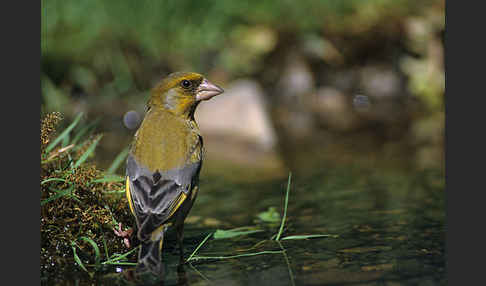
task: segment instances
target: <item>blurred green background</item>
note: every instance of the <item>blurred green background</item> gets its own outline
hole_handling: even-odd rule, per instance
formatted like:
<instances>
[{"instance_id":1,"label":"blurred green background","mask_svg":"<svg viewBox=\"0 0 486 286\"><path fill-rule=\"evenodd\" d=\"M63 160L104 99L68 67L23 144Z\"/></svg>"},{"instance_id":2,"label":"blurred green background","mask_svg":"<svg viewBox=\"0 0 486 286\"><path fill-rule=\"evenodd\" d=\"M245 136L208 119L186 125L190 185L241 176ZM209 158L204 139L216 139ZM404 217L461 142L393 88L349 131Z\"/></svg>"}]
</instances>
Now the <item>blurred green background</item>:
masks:
<instances>
[{"instance_id":1,"label":"blurred green background","mask_svg":"<svg viewBox=\"0 0 486 286\"><path fill-rule=\"evenodd\" d=\"M81 111L85 112L84 122L98 121L98 132L105 134L96 150L96 160L101 169L106 168L129 143L135 131L124 126L123 117L130 109L143 116L145 102L152 86L170 72L183 70L199 72L226 90L224 94L200 106L196 116L202 129L208 154L204 171L239 177L238 173L227 171L224 166L241 167L247 175L253 171L260 179L264 173L284 175L290 170L303 173L340 164L359 164L373 168L395 167L409 170L444 169L444 58L445 2L441 0L410 0L234 1L114 1L63 1L50 0L41 2L41 82L42 88L41 115L51 111L60 111L66 117L65 126ZM117 173L125 173L122 165Z\"/></svg>"}]
</instances>

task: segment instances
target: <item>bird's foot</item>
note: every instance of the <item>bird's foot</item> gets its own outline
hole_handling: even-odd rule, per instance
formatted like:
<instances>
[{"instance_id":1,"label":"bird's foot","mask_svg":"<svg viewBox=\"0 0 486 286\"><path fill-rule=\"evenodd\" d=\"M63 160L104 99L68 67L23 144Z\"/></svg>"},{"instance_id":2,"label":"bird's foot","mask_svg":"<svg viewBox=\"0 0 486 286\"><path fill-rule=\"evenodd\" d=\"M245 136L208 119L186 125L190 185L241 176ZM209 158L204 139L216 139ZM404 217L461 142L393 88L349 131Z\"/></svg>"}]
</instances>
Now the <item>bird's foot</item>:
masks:
<instances>
[{"instance_id":1,"label":"bird's foot","mask_svg":"<svg viewBox=\"0 0 486 286\"><path fill-rule=\"evenodd\" d=\"M113 230L115 234L116 235L123 238L123 241L126 247L129 248L130 248L130 241L129 239L133 232L133 229L122 230L122 223L119 223L118 228L119 229L115 229L115 227Z\"/></svg>"}]
</instances>

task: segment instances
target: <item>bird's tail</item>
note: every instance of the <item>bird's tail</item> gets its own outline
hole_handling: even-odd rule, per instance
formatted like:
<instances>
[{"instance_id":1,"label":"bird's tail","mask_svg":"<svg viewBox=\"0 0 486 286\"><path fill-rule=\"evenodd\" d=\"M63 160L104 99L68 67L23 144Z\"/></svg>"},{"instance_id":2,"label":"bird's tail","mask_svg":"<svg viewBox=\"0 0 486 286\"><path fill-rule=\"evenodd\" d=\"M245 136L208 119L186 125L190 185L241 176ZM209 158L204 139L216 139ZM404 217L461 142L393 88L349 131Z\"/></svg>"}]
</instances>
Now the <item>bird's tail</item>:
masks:
<instances>
[{"instance_id":1,"label":"bird's tail","mask_svg":"<svg viewBox=\"0 0 486 286\"><path fill-rule=\"evenodd\" d=\"M159 275L163 275L162 253L163 239L163 235L161 235L160 239L156 241L152 241L150 240L145 242L141 242L141 246L139 254L138 264L137 268L141 271L148 270L154 273Z\"/></svg>"}]
</instances>

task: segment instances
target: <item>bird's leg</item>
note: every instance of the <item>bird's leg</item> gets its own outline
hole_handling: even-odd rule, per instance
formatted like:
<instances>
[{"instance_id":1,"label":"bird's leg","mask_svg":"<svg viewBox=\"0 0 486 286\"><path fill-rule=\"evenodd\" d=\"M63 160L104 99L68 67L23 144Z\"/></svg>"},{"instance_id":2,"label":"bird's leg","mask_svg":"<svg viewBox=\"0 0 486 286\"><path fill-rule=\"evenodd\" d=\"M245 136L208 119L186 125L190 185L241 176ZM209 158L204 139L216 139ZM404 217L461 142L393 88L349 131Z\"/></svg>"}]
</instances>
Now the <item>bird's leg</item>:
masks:
<instances>
[{"instance_id":1,"label":"bird's leg","mask_svg":"<svg viewBox=\"0 0 486 286\"><path fill-rule=\"evenodd\" d=\"M179 264L177 268L178 280L178 285L189 285L187 275L183 264Z\"/></svg>"},{"instance_id":2,"label":"bird's leg","mask_svg":"<svg viewBox=\"0 0 486 286\"><path fill-rule=\"evenodd\" d=\"M180 257L180 264L183 264L184 262L183 242L183 233L184 223L177 225L176 228L177 239L179 247Z\"/></svg>"},{"instance_id":3,"label":"bird's leg","mask_svg":"<svg viewBox=\"0 0 486 286\"><path fill-rule=\"evenodd\" d=\"M129 239L133 232L133 229L128 229L125 231L122 230L122 223L120 222L117 229L114 228L113 230L115 234L116 235L123 238L124 243L127 248L130 248L130 241Z\"/></svg>"}]
</instances>

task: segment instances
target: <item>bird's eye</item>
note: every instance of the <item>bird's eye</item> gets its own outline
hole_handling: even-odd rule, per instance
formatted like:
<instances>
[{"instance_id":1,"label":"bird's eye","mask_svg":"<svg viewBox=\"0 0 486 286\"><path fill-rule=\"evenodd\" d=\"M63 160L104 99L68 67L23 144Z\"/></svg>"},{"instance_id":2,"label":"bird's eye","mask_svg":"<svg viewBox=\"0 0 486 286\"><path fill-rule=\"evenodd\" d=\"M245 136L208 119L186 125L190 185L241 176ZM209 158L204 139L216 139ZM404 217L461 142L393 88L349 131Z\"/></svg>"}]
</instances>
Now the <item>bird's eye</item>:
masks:
<instances>
[{"instance_id":1,"label":"bird's eye","mask_svg":"<svg viewBox=\"0 0 486 286\"><path fill-rule=\"evenodd\" d=\"M191 86L191 82L188 80L182 80L181 82L181 86L185 88L189 88Z\"/></svg>"}]
</instances>

